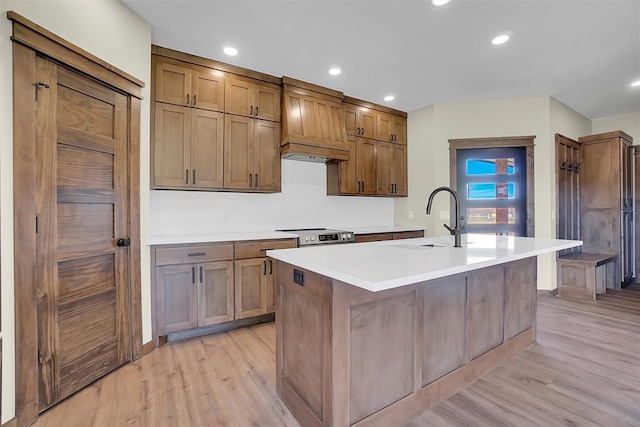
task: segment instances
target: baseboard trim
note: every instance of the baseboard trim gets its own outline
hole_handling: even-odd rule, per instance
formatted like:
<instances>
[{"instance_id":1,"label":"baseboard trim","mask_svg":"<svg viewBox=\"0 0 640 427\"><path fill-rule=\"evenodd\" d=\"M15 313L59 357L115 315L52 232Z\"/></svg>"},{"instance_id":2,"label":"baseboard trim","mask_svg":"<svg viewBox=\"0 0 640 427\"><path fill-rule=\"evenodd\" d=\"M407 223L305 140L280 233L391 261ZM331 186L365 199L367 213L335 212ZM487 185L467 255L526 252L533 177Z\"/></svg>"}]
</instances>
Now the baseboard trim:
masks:
<instances>
[{"instance_id":1,"label":"baseboard trim","mask_svg":"<svg viewBox=\"0 0 640 427\"><path fill-rule=\"evenodd\" d=\"M143 357L147 355L152 352L155 348L153 341L150 341L144 344L143 343L142 354Z\"/></svg>"},{"instance_id":2,"label":"baseboard trim","mask_svg":"<svg viewBox=\"0 0 640 427\"><path fill-rule=\"evenodd\" d=\"M558 288L555 288L551 290L537 290L537 295L542 296L554 296L558 295Z\"/></svg>"},{"instance_id":3,"label":"baseboard trim","mask_svg":"<svg viewBox=\"0 0 640 427\"><path fill-rule=\"evenodd\" d=\"M2 427L17 427L17 417L16 419L15 417L3 424L2 423Z\"/></svg>"}]
</instances>

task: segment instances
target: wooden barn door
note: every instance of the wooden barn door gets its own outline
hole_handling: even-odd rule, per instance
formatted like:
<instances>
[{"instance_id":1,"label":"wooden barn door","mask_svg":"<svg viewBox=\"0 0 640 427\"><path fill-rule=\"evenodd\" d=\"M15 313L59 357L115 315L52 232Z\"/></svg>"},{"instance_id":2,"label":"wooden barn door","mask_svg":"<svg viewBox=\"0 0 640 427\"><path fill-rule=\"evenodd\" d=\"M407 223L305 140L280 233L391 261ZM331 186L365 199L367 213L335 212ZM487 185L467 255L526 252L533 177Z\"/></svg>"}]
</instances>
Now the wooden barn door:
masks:
<instances>
[{"instance_id":1,"label":"wooden barn door","mask_svg":"<svg viewBox=\"0 0 640 427\"><path fill-rule=\"evenodd\" d=\"M42 57L38 57L36 69L36 197L36 259L39 401L40 410L47 408L131 359L130 305L128 252L129 248L127 160L128 146L128 97Z\"/></svg>"}]
</instances>

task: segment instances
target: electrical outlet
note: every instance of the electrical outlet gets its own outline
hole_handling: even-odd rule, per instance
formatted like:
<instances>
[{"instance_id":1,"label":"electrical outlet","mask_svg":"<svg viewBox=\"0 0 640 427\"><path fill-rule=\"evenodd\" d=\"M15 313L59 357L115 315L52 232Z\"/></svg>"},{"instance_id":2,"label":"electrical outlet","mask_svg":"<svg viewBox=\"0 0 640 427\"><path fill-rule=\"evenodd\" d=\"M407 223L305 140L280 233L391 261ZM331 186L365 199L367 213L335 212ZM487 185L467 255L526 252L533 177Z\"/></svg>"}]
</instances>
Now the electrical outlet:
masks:
<instances>
[{"instance_id":1,"label":"electrical outlet","mask_svg":"<svg viewBox=\"0 0 640 427\"><path fill-rule=\"evenodd\" d=\"M228 221L229 217L229 214L228 213L224 213L223 215L223 219L226 221Z\"/></svg>"},{"instance_id":2,"label":"electrical outlet","mask_svg":"<svg viewBox=\"0 0 640 427\"><path fill-rule=\"evenodd\" d=\"M413 211L408 211L408 219L413 219Z\"/></svg>"},{"instance_id":3,"label":"electrical outlet","mask_svg":"<svg viewBox=\"0 0 640 427\"><path fill-rule=\"evenodd\" d=\"M448 211L440 211L440 219L443 220L450 220L450 212Z\"/></svg>"}]
</instances>

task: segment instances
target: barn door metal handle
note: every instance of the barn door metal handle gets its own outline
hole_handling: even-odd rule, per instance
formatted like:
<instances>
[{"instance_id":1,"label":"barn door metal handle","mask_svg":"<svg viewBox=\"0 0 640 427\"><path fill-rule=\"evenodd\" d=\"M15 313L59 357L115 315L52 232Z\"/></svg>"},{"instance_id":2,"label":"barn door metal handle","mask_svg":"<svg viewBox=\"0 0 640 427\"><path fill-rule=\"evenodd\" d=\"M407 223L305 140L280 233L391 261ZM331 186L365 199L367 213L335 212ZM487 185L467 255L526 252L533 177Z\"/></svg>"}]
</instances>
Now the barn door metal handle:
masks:
<instances>
[{"instance_id":1,"label":"barn door metal handle","mask_svg":"<svg viewBox=\"0 0 640 427\"><path fill-rule=\"evenodd\" d=\"M130 239L128 238L119 238L118 240L117 238L116 245L119 247L126 247L130 246Z\"/></svg>"},{"instance_id":2,"label":"barn door metal handle","mask_svg":"<svg viewBox=\"0 0 640 427\"><path fill-rule=\"evenodd\" d=\"M42 82L36 82L34 83L35 89L35 100L38 101L38 91L39 87L43 87L47 89L51 88L50 87L50 85L46 83Z\"/></svg>"}]
</instances>

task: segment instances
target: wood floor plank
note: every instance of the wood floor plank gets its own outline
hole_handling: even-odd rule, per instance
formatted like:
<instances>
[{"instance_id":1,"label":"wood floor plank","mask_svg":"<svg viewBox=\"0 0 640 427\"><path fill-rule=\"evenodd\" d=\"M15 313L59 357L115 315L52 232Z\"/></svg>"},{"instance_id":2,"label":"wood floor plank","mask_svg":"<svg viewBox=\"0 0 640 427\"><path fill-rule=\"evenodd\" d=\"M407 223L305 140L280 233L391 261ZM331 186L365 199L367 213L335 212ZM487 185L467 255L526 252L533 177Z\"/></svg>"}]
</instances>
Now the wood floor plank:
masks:
<instances>
[{"instance_id":1,"label":"wood floor plank","mask_svg":"<svg viewBox=\"0 0 640 427\"><path fill-rule=\"evenodd\" d=\"M640 426L640 310L633 307L640 301L639 287L614 292L596 301L573 301L557 297L538 297L538 331L536 343L436 407L424 412L409 422L405 427L506 426L530 427L545 426ZM115 371L42 414L35 427L136 426L231 426L299 427L298 423L275 394L275 328L272 322L209 336L168 344L137 361Z\"/></svg>"}]
</instances>

